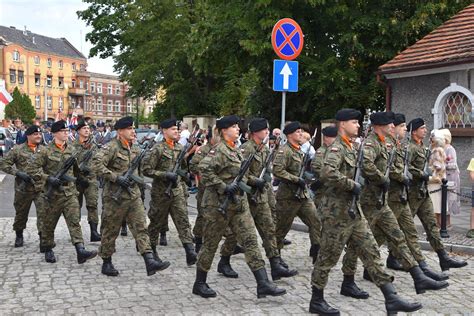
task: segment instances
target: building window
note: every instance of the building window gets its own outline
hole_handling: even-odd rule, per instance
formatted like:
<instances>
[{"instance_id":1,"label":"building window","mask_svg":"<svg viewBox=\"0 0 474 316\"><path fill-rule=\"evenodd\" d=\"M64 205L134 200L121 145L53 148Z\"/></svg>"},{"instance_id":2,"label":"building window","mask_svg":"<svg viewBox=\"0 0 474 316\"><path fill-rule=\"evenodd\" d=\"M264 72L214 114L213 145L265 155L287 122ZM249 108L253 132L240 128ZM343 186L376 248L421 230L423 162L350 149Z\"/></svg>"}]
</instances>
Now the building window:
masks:
<instances>
[{"instance_id":1,"label":"building window","mask_svg":"<svg viewBox=\"0 0 474 316\"><path fill-rule=\"evenodd\" d=\"M71 100L71 106L73 109L76 108L76 100L77 99L73 98Z\"/></svg>"},{"instance_id":2,"label":"building window","mask_svg":"<svg viewBox=\"0 0 474 316\"><path fill-rule=\"evenodd\" d=\"M83 80L79 80L79 87L80 89L84 89L84 81Z\"/></svg>"},{"instance_id":3,"label":"building window","mask_svg":"<svg viewBox=\"0 0 474 316\"><path fill-rule=\"evenodd\" d=\"M47 106L48 110L52 110L52 96L47 96Z\"/></svg>"},{"instance_id":4,"label":"building window","mask_svg":"<svg viewBox=\"0 0 474 316\"><path fill-rule=\"evenodd\" d=\"M108 100L107 103L107 110L108 112L112 112L113 110L113 102L112 100Z\"/></svg>"},{"instance_id":5,"label":"building window","mask_svg":"<svg viewBox=\"0 0 474 316\"><path fill-rule=\"evenodd\" d=\"M473 114L473 106L467 96L460 92L453 92L446 97L446 100L443 108L444 112L444 127L449 128L469 128L474 127L472 123L474 119Z\"/></svg>"},{"instance_id":6,"label":"building window","mask_svg":"<svg viewBox=\"0 0 474 316\"><path fill-rule=\"evenodd\" d=\"M40 57L38 56L34 56L34 61L35 65L39 65L40 63Z\"/></svg>"},{"instance_id":7,"label":"building window","mask_svg":"<svg viewBox=\"0 0 474 316\"><path fill-rule=\"evenodd\" d=\"M59 88L63 89L64 87L64 77L58 77L58 84Z\"/></svg>"},{"instance_id":8,"label":"building window","mask_svg":"<svg viewBox=\"0 0 474 316\"><path fill-rule=\"evenodd\" d=\"M16 70L12 69L10 69L10 83L16 83Z\"/></svg>"},{"instance_id":9,"label":"building window","mask_svg":"<svg viewBox=\"0 0 474 316\"><path fill-rule=\"evenodd\" d=\"M107 88L107 94L112 95L112 86L110 83Z\"/></svg>"},{"instance_id":10,"label":"building window","mask_svg":"<svg viewBox=\"0 0 474 316\"><path fill-rule=\"evenodd\" d=\"M41 96L37 95L35 97L35 107L36 109L40 109L41 107Z\"/></svg>"},{"instance_id":11,"label":"building window","mask_svg":"<svg viewBox=\"0 0 474 316\"><path fill-rule=\"evenodd\" d=\"M24 71L20 71L19 69L18 74L18 82L19 84L23 84L24 82Z\"/></svg>"},{"instance_id":12,"label":"building window","mask_svg":"<svg viewBox=\"0 0 474 316\"><path fill-rule=\"evenodd\" d=\"M116 101L115 104L114 111L116 112L120 112L120 101Z\"/></svg>"},{"instance_id":13,"label":"building window","mask_svg":"<svg viewBox=\"0 0 474 316\"><path fill-rule=\"evenodd\" d=\"M72 63L72 70L75 71L76 71L76 63Z\"/></svg>"},{"instance_id":14,"label":"building window","mask_svg":"<svg viewBox=\"0 0 474 316\"><path fill-rule=\"evenodd\" d=\"M72 79L72 83L71 86L72 88L76 88L76 80L74 79Z\"/></svg>"},{"instance_id":15,"label":"building window","mask_svg":"<svg viewBox=\"0 0 474 316\"><path fill-rule=\"evenodd\" d=\"M91 101L91 110L94 111L96 110L96 101L97 100L93 99Z\"/></svg>"},{"instance_id":16,"label":"building window","mask_svg":"<svg viewBox=\"0 0 474 316\"><path fill-rule=\"evenodd\" d=\"M63 69L63 60L59 60L58 64L59 68L59 69Z\"/></svg>"},{"instance_id":17,"label":"building window","mask_svg":"<svg viewBox=\"0 0 474 316\"><path fill-rule=\"evenodd\" d=\"M47 65L50 69L52 66L52 60L53 59L49 58L47 60Z\"/></svg>"},{"instance_id":18,"label":"building window","mask_svg":"<svg viewBox=\"0 0 474 316\"><path fill-rule=\"evenodd\" d=\"M13 61L18 62L20 61L20 54L16 49L13 53Z\"/></svg>"},{"instance_id":19,"label":"building window","mask_svg":"<svg viewBox=\"0 0 474 316\"><path fill-rule=\"evenodd\" d=\"M102 93L102 83L98 83L97 86L97 93Z\"/></svg>"},{"instance_id":20,"label":"building window","mask_svg":"<svg viewBox=\"0 0 474 316\"><path fill-rule=\"evenodd\" d=\"M115 90L116 95L120 95L120 86L118 85L116 85Z\"/></svg>"},{"instance_id":21,"label":"building window","mask_svg":"<svg viewBox=\"0 0 474 316\"><path fill-rule=\"evenodd\" d=\"M84 64L80 64L80 71L85 71L85 65Z\"/></svg>"},{"instance_id":22,"label":"building window","mask_svg":"<svg viewBox=\"0 0 474 316\"><path fill-rule=\"evenodd\" d=\"M103 99L99 98L97 100L97 111L101 111L103 110L102 105L102 100Z\"/></svg>"},{"instance_id":23,"label":"building window","mask_svg":"<svg viewBox=\"0 0 474 316\"><path fill-rule=\"evenodd\" d=\"M94 93L95 91L95 84L96 83L92 82L90 84L91 93Z\"/></svg>"},{"instance_id":24,"label":"building window","mask_svg":"<svg viewBox=\"0 0 474 316\"><path fill-rule=\"evenodd\" d=\"M132 103L131 101L127 101L127 113L132 113L133 111L132 107Z\"/></svg>"},{"instance_id":25,"label":"building window","mask_svg":"<svg viewBox=\"0 0 474 316\"><path fill-rule=\"evenodd\" d=\"M40 74L36 73L35 74L35 86L40 86L41 83Z\"/></svg>"},{"instance_id":26,"label":"building window","mask_svg":"<svg viewBox=\"0 0 474 316\"><path fill-rule=\"evenodd\" d=\"M64 103L62 95L61 97L60 95L58 103L59 107L60 110L62 111L64 107Z\"/></svg>"},{"instance_id":27,"label":"building window","mask_svg":"<svg viewBox=\"0 0 474 316\"><path fill-rule=\"evenodd\" d=\"M52 86L52 77L53 76L49 75L47 77L47 87L51 88Z\"/></svg>"}]
</instances>

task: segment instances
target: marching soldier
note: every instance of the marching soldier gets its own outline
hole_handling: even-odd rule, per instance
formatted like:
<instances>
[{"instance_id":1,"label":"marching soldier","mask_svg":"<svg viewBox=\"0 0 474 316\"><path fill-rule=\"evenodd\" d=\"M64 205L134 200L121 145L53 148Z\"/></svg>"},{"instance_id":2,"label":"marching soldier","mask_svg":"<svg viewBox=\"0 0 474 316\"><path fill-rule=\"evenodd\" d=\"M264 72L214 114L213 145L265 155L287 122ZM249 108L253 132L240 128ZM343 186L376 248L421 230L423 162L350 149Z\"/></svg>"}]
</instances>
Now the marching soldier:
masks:
<instances>
[{"instance_id":1,"label":"marching soldier","mask_svg":"<svg viewBox=\"0 0 474 316\"><path fill-rule=\"evenodd\" d=\"M88 213L88 221L90 226L91 236L90 235L91 242L96 242L102 240L97 230L99 220L97 207L98 201L98 186L96 176L92 171L90 165L90 161L85 161L85 159L91 160L91 156L87 158L85 156L93 154L94 146L90 141L91 134L90 127L84 120L80 120L76 128L78 136L74 143L75 150L80 151L80 153L77 160L80 167L76 183L76 187L79 193L78 197L80 210L82 207L84 197L86 201L86 206Z\"/></svg>"},{"instance_id":2,"label":"marching soldier","mask_svg":"<svg viewBox=\"0 0 474 316\"><path fill-rule=\"evenodd\" d=\"M193 293L202 297L215 297L217 293L206 284L208 272L212 264L215 253L225 231L227 227L231 228L239 243L245 246L245 253L246 261L253 273L257 282L257 296L260 298L268 295L275 296L286 294L286 290L277 288L268 278L258 245L254 223L250 213L246 195L234 181L239 174L243 157L236 143L239 137L239 130L238 123L241 119L234 115L220 118L216 123L221 139L215 148L211 149L208 155L200 162L205 189L202 202L206 224L204 232L204 243L198 257L195 283L193 287ZM222 203L226 200L230 202L227 208L223 209Z\"/></svg>"},{"instance_id":3,"label":"marching soldier","mask_svg":"<svg viewBox=\"0 0 474 316\"><path fill-rule=\"evenodd\" d=\"M157 144L148 152L143 161L143 174L154 179L152 183L150 207L148 214L150 221L148 228L148 232L150 239L153 252L156 253L156 247L159 233L163 230L159 223L164 223L168 221L169 213L178 231L179 237L183 245L186 255L186 261L188 265L192 265L196 263L197 255L194 249L192 232L187 213L186 202L180 175L172 171L183 146L178 143L179 137L177 124L175 119L168 119L160 123L164 137L163 141ZM171 186L171 190L167 192L169 186ZM185 162L183 158L183 167Z\"/></svg>"},{"instance_id":4,"label":"marching soldier","mask_svg":"<svg viewBox=\"0 0 474 316\"><path fill-rule=\"evenodd\" d=\"M74 176L78 170L77 162L72 159L72 166L66 166L66 162L70 162L74 154L73 147L67 143L69 130L65 121L61 120L53 123L51 130L54 136L53 141L45 148L37 153L26 168L27 172L32 176L35 181L40 182L45 181L43 192L44 220L41 236L41 244L45 251L45 261L51 263L56 263L56 258L53 249L55 245L54 240L54 232L61 214L63 215L67 225L70 234L71 240L76 249L78 263L81 264L93 258L97 255L97 251L89 251L85 250L80 222L80 215L79 204L77 198L77 192L74 182ZM67 170L63 176L58 173L63 173Z\"/></svg>"},{"instance_id":5,"label":"marching soldier","mask_svg":"<svg viewBox=\"0 0 474 316\"><path fill-rule=\"evenodd\" d=\"M316 259L319 249L320 222L316 215L316 209L314 203L310 198L305 179L299 177L299 172L304 158L304 154L299 147L304 141L301 126L299 122L295 121L286 125L283 132L287 137L287 143L279 149L275 157L273 168L273 174L280 182L276 195L277 202L276 207L277 218L276 233L277 246L280 250L283 246L283 240L291 228L295 216L300 217L303 222L308 226L311 244L310 251L310 255L313 259L313 264ZM298 189L300 189L300 195L296 196Z\"/></svg>"},{"instance_id":6,"label":"marching soldier","mask_svg":"<svg viewBox=\"0 0 474 316\"><path fill-rule=\"evenodd\" d=\"M325 179L326 190L321 202L321 212L322 229L321 248L312 272L312 296L309 309L310 313L317 313L327 315L339 315L339 311L328 304L324 298L324 289L327 284L329 272L336 264L345 245L353 247L367 268L371 277L384 294L386 311L390 313L401 311L410 312L418 310L422 307L420 303L409 303L398 297L392 284L393 278L384 271L377 244L368 227L367 222L360 212L360 206L356 203L356 215L354 219L349 216L348 210L351 206L353 195L359 196L361 189L361 184L353 180L356 163L356 154L351 139L357 136L359 125L358 121L361 115L359 111L351 109L341 109L336 114L338 130L338 136L332 145L328 148L320 176Z\"/></svg>"},{"instance_id":7,"label":"marching soldier","mask_svg":"<svg viewBox=\"0 0 474 316\"><path fill-rule=\"evenodd\" d=\"M458 268L466 266L468 262L461 260L457 260L449 256L444 248L436 223L431 199L427 191L427 183L430 178L430 174L424 167L427 160L427 150L422 143L427 133L427 129L424 120L420 118L414 118L408 125L408 130L411 131L411 141L409 147L409 171L413 177L413 181L408 195L409 205L413 216L417 215L422 223L431 246L438 254L441 270L445 271L451 268Z\"/></svg>"},{"instance_id":8,"label":"marching soldier","mask_svg":"<svg viewBox=\"0 0 474 316\"><path fill-rule=\"evenodd\" d=\"M15 247L22 247L24 242L23 237L23 232L26 227L29 212L32 202L34 202L37 215L37 225L38 233L41 240L41 235L44 217L43 206L43 202L40 194L43 186L41 181L35 182L25 171L26 168L32 156L36 154L42 149L40 146L42 139L41 129L36 125L32 125L27 129L25 133L27 141L21 145L15 146L0 160L0 169L4 172L15 176L15 188L14 205L16 213L13 226L13 230L16 232Z\"/></svg>"},{"instance_id":9,"label":"marching soldier","mask_svg":"<svg viewBox=\"0 0 474 316\"><path fill-rule=\"evenodd\" d=\"M161 270L168 268L170 264L168 261L161 261L157 254L153 254L148 236L145 213L140 191L137 184L133 183L124 175L131 166L132 161L141 153L137 145L133 144L136 138L132 117L123 117L114 124L117 131L117 137L104 146L98 154L93 157L93 171L99 176L104 177L105 183L103 196L104 210L102 218L102 228L101 245L99 249L99 255L103 258L102 273L109 276L116 276L120 273L113 266L111 257L115 251L115 241L120 231L121 225L124 219L133 227L132 232L134 236L138 250L144 258L147 274L152 275ZM133 174L138 177L137 169ZM116 194L121 191L120 197Z\"/></svg>"}]
</instances>

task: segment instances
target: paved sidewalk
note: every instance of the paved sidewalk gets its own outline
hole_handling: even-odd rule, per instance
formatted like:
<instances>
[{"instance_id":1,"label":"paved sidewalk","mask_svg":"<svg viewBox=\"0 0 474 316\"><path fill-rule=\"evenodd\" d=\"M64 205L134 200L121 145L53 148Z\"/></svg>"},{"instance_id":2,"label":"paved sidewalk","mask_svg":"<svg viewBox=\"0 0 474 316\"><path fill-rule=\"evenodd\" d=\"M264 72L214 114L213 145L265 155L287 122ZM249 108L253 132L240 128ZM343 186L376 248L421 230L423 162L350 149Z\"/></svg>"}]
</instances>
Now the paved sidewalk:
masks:
<instances>
[{"instance_id":1,"label":"paved sidewalk","mask_svg":"<svg viewBox=\"0 0 474 316\"><path fill-rule=\"evenodd\" d=\"M227 279L215 273L218 260L216 256L209 278L209 284L219 293L217 298L203 299L192 294L191 290L195 275L195 267L186 267L184 253L180 245L174 225L170 223L169 246L159 248L160 257L171 262L170 268L150 277L146 276L143 260L135 251L135 245L132 237L119 237L113 262L121 275L115 278L100 274L101 260L97 258L82 265L77 264L73 247L69 242L69 237L65 223L61 217L56 233L57 246L55 250L58 260L56 264L45 263L43 256L39 253L34 217L29 220L25 236L25 248L13 249L14 234L11 230L13 218L0 218L0 314L53 315L75 314L96 315L150 314L193 315L201 314L212 315L261 315L306 314L311 295L310 278L312 267L308 254L309 240L307 233L291 231L288 238L294 242L283 251L284 259L300 273L294 278L278 281L278 285L287 289L288 295L275 298L257 299L255 282L252 274L246 265L243 254L232 257L233 268L239 273L239 279ZM454 314L468 315L474 311L474 260L468 256L469 266L463 269L450 270L450 288L417 296L408 273L390 271L395 275L395 286L402 297L419 300L424 306L419 315ZM379 290L372 284L362 279L362 268L360 264L356 279L359 285L370 293L370 299L360 301L344 297L338 294L342 276L339 263L332 273L325 293L328 302L340 308L343 315L384 315L383 298ZM425 252L431 267L439 270L435 256L432 252ZM82 218L83 235L88 236L89 232L86 217ZM86 242L86 248L96 249L99 244ZM387 253L383 250L384 260Z\"/></svg>"}]
</instances>

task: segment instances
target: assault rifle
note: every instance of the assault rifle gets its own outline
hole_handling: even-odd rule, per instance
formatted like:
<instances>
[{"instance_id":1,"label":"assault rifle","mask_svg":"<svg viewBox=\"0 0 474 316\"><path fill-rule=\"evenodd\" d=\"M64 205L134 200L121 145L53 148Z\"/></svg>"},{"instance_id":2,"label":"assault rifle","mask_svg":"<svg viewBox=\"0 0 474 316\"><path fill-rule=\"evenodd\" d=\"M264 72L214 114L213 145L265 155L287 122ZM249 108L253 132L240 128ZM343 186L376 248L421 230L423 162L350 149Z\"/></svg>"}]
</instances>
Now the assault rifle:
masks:
<instances>
[{"instance_id":1,"label":"assault rifle","mask_svg":"<svg viewBox=\"0 0 474 316\"><path fill-rule=\"evenodd\" d=\"M271 168L271 166L275 157L276 153L277 150L280 145L280 143L281 139L279 135L275 140L274 144L270 147L270 151L265 161L262 169L259 176L259 179L264 179L266 182L271 183L271 176L269 176L268 172ZM252 201L256 201L258 196L261 192L257 189L253 195L252 195L251 199Z\"/></svg>"},{"instance_id":2,"label":"assault rifle","mask_svg":"<svg viewBox=\"0 0 474 316\"><path fill-rule=\"evenodd\" d=\"M312 137L309 144L308 148L304 154L303 162L302 162L298 176L300 178L304 178L304 175L306 170L306 166L307 166L310 159L310 153L311 149L314 145L317 133L317 128L316 128ZM298 199L302 198L300 196L304 188L298 187L294 196Z\"/></svg>"},{"instance_id":3,"label":"assault rifle","mask_svg":"<svg viewBox=\"0 0 474 316\"><path fill-rule=\"evenodd\" d=\"M244 160L242 164L238 174L233 180L230 184L237 184L242 191L248 191L248 186L244 183L242 181L252 162L257 153L261 152L268 140L267 136L259 145L256 151L251 154L246 160ZM224 200L218 208L218 212L222 214L226 219L227 215L227 209L231 200L234 200L234 196L231 194L227 194Z\"/></svg>"},{"instance_id":4,"label":"assault rifle","mask_svg":"<svg viewBox=\"0 0 474 316\"><path fill-rule=\"evenodd\" d=\"M90 174L90 170L88 167L89 162L93 155L96 148L98 148L96 141L95 141L93 136L91 136L84 144L83 146L86 146L92 143L92 146L86 151L80 164L79 163L79 168L80 172L85 174L86 175Z\"/></svg>"},{"instance_id":5,"label":"assault rifle","mask_svg":"<svg viewBox=\"0 0 474 316\"><path fill-rule=\"evenodd\" d=\"M72 166L76 163L78 155L82 152L82 150L78 150L72 154L69 158L64 161L60 169L55 173L54 177L60 179L62 183L63 182L75 182L77 178L68 176L67 173ZM51 183L48 183L48 187L46 193L46 199L51 200L52 196L54 189L55 189ZM59 191L62 192L64 191L64 188L60 185L58 188Z\"/></svg>"},{"instance_id":6,"label":"assault rifle","mask_svg":"<svg viewBox=\"0 0 474 316\"><path fill-rule=\"evenodd\" d=\"M390 170L393 164L394 158L395 158L398 139L398 135L397 134L395 141L395 143L390 153L386 168L384 174L384 178L387 179L389 178ZM376 206L379 210L384 204L385 206L385 201L386 195L388 188L385 187L381 189L377 199Z\"/></svg>"},{"instance_id":7,"label":"assault rifle","mask_svg":"<svg viewBox=\"0 0 474 316\"><path fill-rule=\"evenodd\" d=\"M431 143L430 146L426 149L425 154L425 160L423 170L423 175L431 175L431 171L429 166L429 162L431 155ZM423 179L421 185L420 189L420 193L423 197L427 197L428 195L428 181L425 179Z\"/></svg>"},{"instance_id":8,"label":"assault rifle","mask_svg":"<svg viewBox=\"0 0 474 316\"><path fill-rule=\"evenodd\" d=\"M406 143L403 160L404 166L403 174L404 178L410 179L411 175L409 171L409 147L411 140L411 133L412 129L410 126L410 129L407 134L406 141ZM400 199L401 203L406 204L408 200L409 185L405 183L404 182L400 195Z\"/></svg>"}]
</instances>

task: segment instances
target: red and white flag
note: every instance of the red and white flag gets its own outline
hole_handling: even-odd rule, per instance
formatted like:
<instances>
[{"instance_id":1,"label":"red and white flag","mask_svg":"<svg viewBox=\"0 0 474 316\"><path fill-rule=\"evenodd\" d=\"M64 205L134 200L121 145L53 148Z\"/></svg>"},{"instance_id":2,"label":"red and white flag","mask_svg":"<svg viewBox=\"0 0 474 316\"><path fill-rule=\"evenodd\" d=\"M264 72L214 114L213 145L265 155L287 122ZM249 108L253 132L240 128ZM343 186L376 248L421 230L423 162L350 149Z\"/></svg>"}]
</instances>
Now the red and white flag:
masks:
<instances>
[{"instance_id":1,"label":"red and white flag","mask_svg":"<svg viewBox=\"0 0 474 316\"><path fill-rule=\"evenodd\" d=\"M0 102L6 104L10 103L13 99L12 97L4 87L0 86Z\"/></svg>"}]
</instances>

